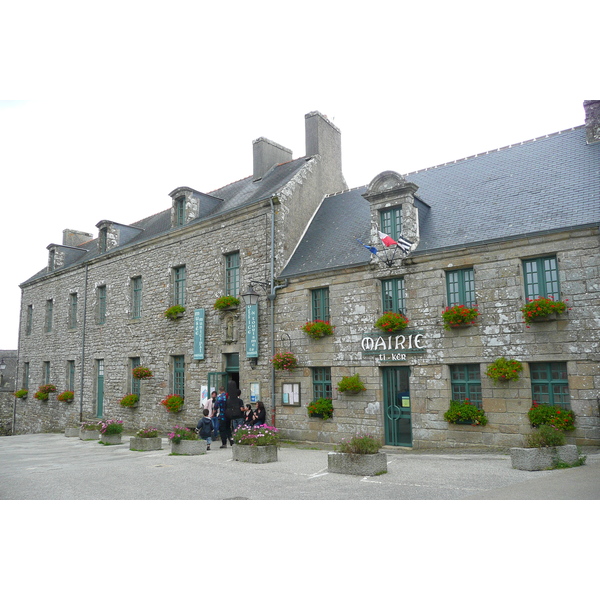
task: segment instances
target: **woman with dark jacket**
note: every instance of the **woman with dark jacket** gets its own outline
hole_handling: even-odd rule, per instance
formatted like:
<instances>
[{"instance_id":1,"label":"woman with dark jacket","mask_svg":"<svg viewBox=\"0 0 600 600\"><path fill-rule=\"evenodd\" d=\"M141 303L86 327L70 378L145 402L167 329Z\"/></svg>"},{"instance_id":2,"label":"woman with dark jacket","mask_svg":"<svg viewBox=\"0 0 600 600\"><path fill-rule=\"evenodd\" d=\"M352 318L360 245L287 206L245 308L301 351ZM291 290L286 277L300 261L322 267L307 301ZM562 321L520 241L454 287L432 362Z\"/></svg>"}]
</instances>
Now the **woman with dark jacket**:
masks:
<instances>
[{"instance_id":1,"label":"woman with dark jacket","mask_svg":"<svg viewBox=\"0 0 600 600\"><path fill-rule=\"evenodd\" d=\"M258 400L256 409L254 410L253 425L254 426L260 425L264 425L266 420L266 411L263 402L259 401Z\"/></svg>"}]
</instances>

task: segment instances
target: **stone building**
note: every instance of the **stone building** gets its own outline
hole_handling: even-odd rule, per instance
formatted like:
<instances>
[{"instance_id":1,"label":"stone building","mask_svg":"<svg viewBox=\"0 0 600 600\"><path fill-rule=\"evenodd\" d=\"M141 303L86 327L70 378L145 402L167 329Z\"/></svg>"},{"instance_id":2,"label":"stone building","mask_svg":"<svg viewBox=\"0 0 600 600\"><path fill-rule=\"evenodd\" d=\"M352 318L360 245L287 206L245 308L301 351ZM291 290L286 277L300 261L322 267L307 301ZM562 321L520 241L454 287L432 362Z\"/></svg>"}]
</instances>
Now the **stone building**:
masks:
<instances>
[{"instance_id":1,"label":"stone building","mask_svg":"<svg viewBox=\"0 0 600 600\"><path fill-rule=\"evenodd\" d=\"M369 185L325 196L281 275L289 282L278 298L276 314L276 350L293 352L300 366L292 371L276 371L277 425L288 438L336 443L356 432L372 433L387 444L418 448L486 446L495 447L521 446L531 429L527 414L534 401L574 410L577 429L567 435L572 442L583 445L599 445L600 366L600 263L598 230L600 216L600 101L585 101L586 125L403 176L389 171L377 175ZM548 322L525 323L521 309L528 299L547 297L566 302L568 310ZM443 419L451 401L466 401L484 409L488 425L454 424ZM502 357L523 363L519 380L495 383L486 373L489 364ZM442 314L448 306L475 307L479 313L472 326L445 330ZM388 310L408 317L408 328L391 335L374 329L375 320ZM332 398L333 418L325 420L307 416L307 403L321 397ZM314 319L328 320L334 327L334 334L312 340L300 327ZM351 396L336 391L342 377L356 374L363 380L367 391ZM387 247L380 241L379 231L407 244L406 253L396 245Z\"/></svg>"},{"instance_id":2,"label":"stone building","mask_svg":"<svg viewBox=\"0 0 600 600\"><path fill-rule=\"evenodd\" d=\"M12 431L12 426L14 405L15 379L17 364L17 350L0 350L0 435L9 435Z\"/></svg>"},{"instance_id":3,"label":"stone building","mask_svg":"<svg viewBox=\"0 0 600 600\"><path fill-rule=\"evenodd\" d=\"M568 437L580 445L600 444L599 399L600 264L598 230L600 215L600 101L586 101L584 126L405 175L384 171L363 187L347 190L341 168L341 132L320 113L306 114L306 156L293 160L291 151L262 137L253 143L253 175L206 194L182 186L171 192L169 208L129 225L101 219L96 236L66 229L62 243L48 245L48 266L22 284L17 386L33 390L46 382L75 392L73 403L34 400L32 393L16 403L16 432L58 431L68 423L99 416L121 417L129 429L152 425L167 431L174 423L196 423L202 394L229 381L241 388L244 401L264 400L272 420L288 438L336 443L355 432L371 433L391 445L419 448L451 446L509 447L522 444L530 429L527 414L534 401L573 409L577 427ZM570 309L552 321L526 324L521 309L527 299L540 296L564 300ZM466 400L484 409L489 422L484 426L450 424L443 419L451 400ZM523 362L519 380L495 384L486 374L487 367L500 356ZM476 306L479 314L471 326L445 330L442 314L447 306ZM373 327L379 316L389 311L405 315L410 324L401 333L384 334ZM333 418L325 420L307 416L307 404L321 396L333 400ZM270 358L276 352L293 352L300 366L290 372L272 370ZM333 335L313 340L300 328L316 318L332 323ZM353 396L336 390L342 376L359 374L367 390ZM173 416L159 402L173 392L185 396L185 411ZM225 294L243 298L237 310L218 311L214 301ZM155 376L142 382L131 378L133 366L149 367ZM119 400L131 392L140 395L136 408L122 408ZM174 304L186 307L182 317L171 321L163 313ZM406 247L383 246L380 231Z\"/></svg>"},{"instance_id":4,"label":"stone building","mask_svg":"<svg viewBox=\"0 0 600 600\"><path fill-rule=\"evenodd\" d=\"M128 225L112 221L107 214L98 222L96 235L65 229L62 242L49 244L47 266L23 283L20 322L18 387L30 390L27 398L16 403L16 432L58 431L67 424L98 417L122 418L127 429L156 426L165 431L177 423L195 424L200 416L200 395L233 381L246 401L262 399L270 407L274 382L270 362L273 340L274 299L284 283L275 279L324 195L346 187L341 168L340 131L322 114L313 111L305 116L306 156L292 159L292 151L263 137L253 141L253 174L207 194L182 186L171 191L167 209ZM239 297L250 285L258 294L258 303L246 308L243 301L235 310L219 311L213 305L222 295ZM184 412L169 414L160 402L171 393L185 397ZM56 392L45 401L34 399L34 392L43 384L56 385ZM144 380L131 378L135 366L149 367L154 377ZM165 311L173 305L187 309L172 321L165 317ZM121 406L120 399L129 394L139 395L135 408ZM73 402L58 402L58 393L73 391Z\"/></svg>"}]
</instances>

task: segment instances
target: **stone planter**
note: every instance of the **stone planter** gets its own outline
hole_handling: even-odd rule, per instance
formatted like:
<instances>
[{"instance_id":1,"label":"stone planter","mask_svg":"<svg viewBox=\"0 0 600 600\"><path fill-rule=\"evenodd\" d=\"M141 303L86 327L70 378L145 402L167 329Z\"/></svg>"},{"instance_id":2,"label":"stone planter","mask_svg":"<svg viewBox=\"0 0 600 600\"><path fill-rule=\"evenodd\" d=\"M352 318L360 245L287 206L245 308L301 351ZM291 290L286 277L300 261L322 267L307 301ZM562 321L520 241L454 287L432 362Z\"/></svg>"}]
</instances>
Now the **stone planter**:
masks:
<instances>
[{"instance_id":1,"label":"stone planter","mask_svg":"<svg viewBox=\"0 0 600 600\"><path fill-rule=\"evenodd\" d=\"M79 436L80 440L88 441L89 440L99 440L100 436L100 434L99 430L85 430L81 429L79 432Z\"/></svg>"},{"instance_id":2,"label":"stone planter","mask_svg":"<svg viewBox=\"0 0 600 600\"><path fill-rule=\"evenodd\" d=\"M160 437L148 438L130 437L130 450L135 451L145 451L162 450L162 440Z\"/></svg>"},{"instance_id":3,"label":"stone planter","mask_svg":"<svg viewBox=\"0 0 600 600\"><path fill-rule=\"evenodd\" d=\"M170 442L171 453L177 455L200 455L206 453L207 443L205 440L182 440L178 443Z\"/></svg>"},{"instance_id":4,"label":"stone planter","mask_svg":"<svg viewBox=\"0 0 600 600\"><path fill-rule=\"evenodd\" d=\"M579 455L576 444L561 446L537 448L511 448L510 452L512 467L515 469L531 471L550 469L554 468L557 462L563 462L572 466L578 461Z\"/></svg>"},{"instance_id":5,"label":"stone planter","mask_svg":"<svg viewBox=\"0 0 600 600\"><path fill-rule=\"evenodd\" d=\"M100 437L101 444L102 443L106 445L117 445L122 443L122 435L120 434L111 434L113 435L102 434Z\"/></svg>"},{"instance_id":6,"label":"stone planter","mask_svg":"<svg viewBox=\"0 0 600 600\"><path fill-rule=\"evenodd\" d=\"M278 459L278 449L276 445L256 446L237 444L232 447L233 455L233 459L237 461L251 463L260 464L272 462L276 462Z\"/></svg>"},{"instance_id":7,"label":"stone planter","mask_svg":"<svg viewBox=\"0 0 600 600\"><path fill-rule=\"evenodd\" d=\"M356 454L350 453L330 452L328 455L328 471L332 473L336 473L365 476L373 476L378 474L387 473L387 454L380 452L373 454Z\"/></svg>"},{"instance_id":8,"label":"stone planter","mask_svg":"<svg viewBox=\"0 0 600 600\"><path fill-rule=\"evenodd\" d=\"M79 437L80 435L80 428L78 427L66 427L65 430L65 436L68 437Z\"/></svg>"}]
</instances>

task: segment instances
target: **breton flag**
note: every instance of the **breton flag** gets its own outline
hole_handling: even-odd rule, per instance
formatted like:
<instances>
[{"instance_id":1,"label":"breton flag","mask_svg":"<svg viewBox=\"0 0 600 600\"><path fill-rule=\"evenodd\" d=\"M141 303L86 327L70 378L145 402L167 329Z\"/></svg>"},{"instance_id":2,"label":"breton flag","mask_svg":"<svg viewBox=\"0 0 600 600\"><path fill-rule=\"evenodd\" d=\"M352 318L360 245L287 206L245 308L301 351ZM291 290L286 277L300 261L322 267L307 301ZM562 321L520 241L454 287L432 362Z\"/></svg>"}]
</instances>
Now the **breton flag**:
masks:
<instances>
[{"instance_id":1,"label":"breton flag","mask_svg":"<svg viewBox=\"0 0 600 600\"><path fill-rule=\"evenodd\" d=\"M404 237L400 236L396 242L391 236L380 231L377 232L383 244L387 247L396 246L402 249L405 254L408 253L412 245L410 241L406 240Z\"/></svg>"}]
</instances>

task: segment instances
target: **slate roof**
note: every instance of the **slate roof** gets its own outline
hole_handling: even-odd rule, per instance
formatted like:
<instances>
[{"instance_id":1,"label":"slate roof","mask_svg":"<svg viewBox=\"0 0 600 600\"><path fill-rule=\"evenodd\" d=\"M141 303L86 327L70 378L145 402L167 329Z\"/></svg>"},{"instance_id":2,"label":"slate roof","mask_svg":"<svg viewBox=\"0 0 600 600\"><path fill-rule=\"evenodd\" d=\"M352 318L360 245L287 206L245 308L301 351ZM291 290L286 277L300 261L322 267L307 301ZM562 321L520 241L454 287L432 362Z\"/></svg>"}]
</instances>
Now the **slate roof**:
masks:
<instances>
[{"instance_id":1,"label":"slate roof","mask_svg":"<svg viewBox=\"0 0 600 600\"><path fill-rule=\"evenodd\" d=\"M481 154L454 162L404 175L405 179L420 186L416 193L419 210L420 242L413 255L560 230L600 223L600 144L586 145L585 126L580 126L566 131ZM370 263L371 254L356 241L356 237L370 245L370 205L362 196L367 190L366 186L325 197L299 245L280 275L286 277Z\"/></svg>"},{"instance_id":2,"label":"slate roof","mask_svg":"<svg viewBox=\"0 0 600 600\"><path fill-rule=\"evenodd\" d=\"M306 156L273 166L261 179L254 181L252 176L241 179L207 194L196 192L200 199L200 216L180 229L199 223L207 219L226 214L239 208L267 199L276 194L300 172L311 158ZM110 253L154 238L171 231L171 206L168 209L142 219L129 225L143 230L129 241L107 251L104 255L110 255ZM97 238L78 247L89 250L78 259L67 264L65 268L84 263L98 256L98 249ZM22 285L29 283L48 274L48 269L44 268L26 281ZM59 268L53 272L61 272Z\"/></svg>"}]
</instances>

